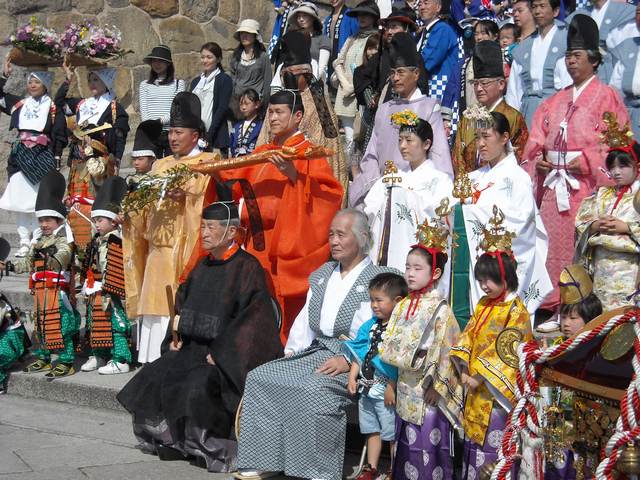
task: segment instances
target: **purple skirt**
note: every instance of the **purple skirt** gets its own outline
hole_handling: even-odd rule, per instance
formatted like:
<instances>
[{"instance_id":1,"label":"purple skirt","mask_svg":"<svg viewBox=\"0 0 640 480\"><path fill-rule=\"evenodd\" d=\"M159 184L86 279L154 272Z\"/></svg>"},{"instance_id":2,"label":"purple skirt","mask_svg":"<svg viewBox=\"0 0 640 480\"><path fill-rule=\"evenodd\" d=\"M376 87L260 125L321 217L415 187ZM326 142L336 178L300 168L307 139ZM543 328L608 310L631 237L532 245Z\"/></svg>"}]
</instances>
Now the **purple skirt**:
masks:
<instances>
[{"instance_id":1,"label":"purple skirt","mask_svg":"<svg viewBox=\"0 0 640 480\"><path fill-rule=\"evenodd\" d=\"M469 439L465 438L464 445L462 475L462 480L475 480L478 476L478 471L483 465L497 462L498 458L498 450L501 444L504 430L508 417L509 413L499 407L494 406L491 413L489 425L485 437L484 444L480 446ZM518 468L515 464L512 470L512 478L516 478Z\"/></svg>"},{"instance_id":2,"label":"purple skirt","mask_svg":"<svg viewBox=\"0 0 640 480\"><path fill-rule=\"evenodd\" d=\"M396 451L392 474L393 480L410 480L427 479L440 480L453 478L453 461L452 428L449 422L437 407L429 407L426 411L423 424L419 426L405 421L396 414Z\"/></svg>"}]
</instances>

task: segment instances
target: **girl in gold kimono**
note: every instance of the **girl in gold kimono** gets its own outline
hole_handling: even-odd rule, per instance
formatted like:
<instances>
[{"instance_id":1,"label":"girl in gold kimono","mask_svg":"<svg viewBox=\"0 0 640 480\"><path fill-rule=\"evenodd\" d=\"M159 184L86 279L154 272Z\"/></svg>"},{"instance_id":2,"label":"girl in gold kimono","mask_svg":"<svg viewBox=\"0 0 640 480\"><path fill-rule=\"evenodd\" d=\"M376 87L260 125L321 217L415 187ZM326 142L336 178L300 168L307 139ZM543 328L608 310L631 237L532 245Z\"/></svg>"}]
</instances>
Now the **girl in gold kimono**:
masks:
<instances>
[{"instance_id":1,"label":"girl in gold kimono","mask_svg":"<svg viewBox=\"0 0 640 480\"><path fill-rule=\"evenodd\" d=\"M494 216L489 222L491 226L483 228L484 239L480 245L485 252L478 259L474 269L474 275L485 295L479 302L457 345L451 349L451 356L460 374L466 393L462 424L465 432L462 479L471 480L478 477L478 469L486 469L496 461L508 415L515 402L517 370L505 363L496 350L496 340L503 331L508 330L525 342L532 338L529 315L525 305L516 293L518 289L517 264L511 251L513 233L506 231L502 225L504 214L494 206Z\"/></svg>"},{"instance_id":2,"label":"girl in gold kimono","mask_svg":"<svg viewBox=\"0 0 640 480\"><path fill-rule=\"evenodd\" d=\"M601 300L606 310L612 309L630 304L628 297L637 290L640 271L640 214L634 207L634 198L640 188L640 183L637 179L640 146L632 139L627 126L618 131L615 119L610 118L604 137L610 146L606 161L607 170L615 185L599 188L596 193L582 201L577 214L575 223L578 237L576 252L593 276L594 292Z\"/></svg>"},{"instance_id":3,"label":"girl in gold kimono","mask_svg":"<svg viewBox=\"0 0 640 480\"><path fill-rule=\"evenodd\" d=\"M446 263L449 231L442 218L448 214L447 199L435 212L442 216L432 226L427 219L419 228L416 236L418 243L412 246L406 261L405 277L411 293L395 307L379 351L383 361L398 367L396 402L396 443L397 447L392 474L393 480L436 479L453 479L453 428L460 428L459 417L463 400L463 392L458 375L449 357L449 348L457 342L460 332L459 326L446 300L435 286L442 274Z\"/></svg>"}]
</instances>

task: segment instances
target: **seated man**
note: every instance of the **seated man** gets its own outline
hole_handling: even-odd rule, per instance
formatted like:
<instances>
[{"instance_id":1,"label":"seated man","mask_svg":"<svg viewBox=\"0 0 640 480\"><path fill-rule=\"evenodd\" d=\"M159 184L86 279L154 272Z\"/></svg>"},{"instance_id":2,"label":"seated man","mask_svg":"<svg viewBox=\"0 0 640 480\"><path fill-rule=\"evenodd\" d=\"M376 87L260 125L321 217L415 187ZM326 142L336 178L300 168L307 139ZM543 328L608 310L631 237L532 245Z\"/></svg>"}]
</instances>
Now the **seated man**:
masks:
<instances>
[{"instance_id":1,"label":"seated man","mask_svg":"<svg viewBox=\"0 0 640 480\"><path fill-rule=\"evenodd\" d=\"M235 241L240 222L236 205L225 202L217 202L205 208L202 215L201 232L202 246L208 253L191 272L185 283L181 284L176 297L180 320L176 332L170 327L163 343L163 356L140 371L118 394L118 400L133 415L134 433L141 442L141 449L159 454L160 458L194 457L210 471L225 473L236 469L236 443L233 439L235 414L242 394L247 373L255 367L282 355L282 347L279 340L277 322L261 265L254 257L241 249Z\"/></svg>"},{"instance_id":2,"label":"seated man","mask_svg":"<svg viewBox=\"0 0 640 480\"><path fill-rule=\"evenodd\" d=\"M369 281L379 273L396 270L373 265L367 255L371 239L366 216L359 211L348 209L339 211L333 220L329 233L329 243L333 259L311 274L306 304L292 327L285 349L285 358L267 364L251 372L247 378L240 426L239 445L238 478L258 478L265 475L264 471L283 471L289 476L338 480L342 479L346 426L346 409L352 400L347 391L349 365L345 357L341 355L341 336L354 337L360 326L372 317L368 288Z\"/></svg>"}]
</instances>

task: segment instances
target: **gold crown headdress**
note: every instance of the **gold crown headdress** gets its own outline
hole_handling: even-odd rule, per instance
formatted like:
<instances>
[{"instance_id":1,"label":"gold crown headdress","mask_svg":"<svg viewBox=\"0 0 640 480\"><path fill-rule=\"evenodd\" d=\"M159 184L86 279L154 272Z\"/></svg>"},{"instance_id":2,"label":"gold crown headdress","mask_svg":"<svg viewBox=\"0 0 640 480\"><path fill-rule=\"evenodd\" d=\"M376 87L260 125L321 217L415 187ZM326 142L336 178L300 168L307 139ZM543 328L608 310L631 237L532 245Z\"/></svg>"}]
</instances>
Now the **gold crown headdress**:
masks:
<instances>
[{"instance_id":1,"label":"gold crown headdress","mask_svg":"<svg viewBox=\"0 0 640 480\"><path fill-rule=\"evenodd\" d=\"M593 283L587 272L583 266L578 264L573 264L565 267L560 274L558 283L560 296L562 304L573 305L581 302L593 292Z\"/></svg>"},{"instance_id":2,"label":"gold crown headdress","mask_svg":"<svg viewBox=\"0 0 640 480\"><path fill-rule=\"evenodd\" d=\"M408 109L406 109L401 111L393 113L390 117L391 123L401 129L415 129L419 125L420 119L416 113Z\"/></svg>"},{"instance_id":3,"label":"gold crown headdress","mask_svg":"<svg viewBox=\"0 0 640 480\"><path fill-rule=\"evenodd\" d=\"M444 219L450 214L452 210L449 206L449 199L445 197L441 201L440 206L436 208L435 212L437 216L431 223L429 219L425 219L423 223L418 225L415 236L418 243L414 246L428 250L436 250L444 253L447 249L450 231Z\"/></svg>"},{"instance_id":4,"label":"gold crown headdress","mask_svg":"<svg viewBox=\"0 0 640 480\"><path fill-rule=\"evenodd\" d=\"M489 253L499 252L512 253L512 241L515 237L515 233L507 231L503 225L505 216L501 209L494 205L493 210L493 216L488 223L488 229L485 225L482 232L484 237L479 246L484 252Z\"/></svg>"},{"instance_id":5,"label":"gold crown headdress","mask_svg":"<svg viewBox=\"0 0 640 480\"><path fill-rule=\"evenodd\" d=\"M634 142L633 135L628 122L621 128L618 123L617 117L615 113L608 111L603 113L603 122L607 129L600 133L600 139L601 143L606 144L610 149L615 150L619 149L622 150L632 146Z\"/></svg>"},{"instance_id":6,"label":"gold crown headdress","mask_svg":"<svg viewBox=\"0 0 640 480\"><path fill-rule=\"evenodd\" d=\"M463 116L470 120L475 121L477 129L485 129L493 127L495 123L495 121L489 110L485 107L479 104L475 104L464 111Z\"/></svg>"}]
</instances>

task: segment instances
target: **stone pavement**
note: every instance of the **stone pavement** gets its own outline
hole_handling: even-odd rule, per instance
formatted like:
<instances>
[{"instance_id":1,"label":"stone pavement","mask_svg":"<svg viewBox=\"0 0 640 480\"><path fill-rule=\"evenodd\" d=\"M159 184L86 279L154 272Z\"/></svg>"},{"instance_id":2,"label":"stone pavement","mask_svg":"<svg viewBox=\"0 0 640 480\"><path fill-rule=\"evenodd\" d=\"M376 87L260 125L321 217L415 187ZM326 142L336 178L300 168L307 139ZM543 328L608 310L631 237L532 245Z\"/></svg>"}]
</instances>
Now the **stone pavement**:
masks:
<instances>
[{"instance_id":1,"label":"stone pavement","mask_svg":"<svg viewBox=\"0 0 640 480\"><path fill-rule=\"evenodd\" d=\"M132 433L130 415L121 412L76 406L64 403L25 398L12 395L2 395L0 399L0 480L74 480L78 479L113 480L125 478L129 480L148 479L160 480L177 478L198 480L203 479L213 480L232 478L229 474L212 474L185 461L162 462L154 456L147 455L134 448L136 442Z\"/></svg>"},{"instance_id":2,"label":"stone pavement","mask_svg":"<svg viewBox=\"0 0 640 480\"><path fill-rule=\"evenodd\" d=\"M144 454L135 448L136 441L132 433L130 416L121 411L83 407L59 402L28 398L9 394L0 396L0 480L147 480L176 480L221 480L234 478L228 474L212 474L185 461L160 461L157 457ZM346 460L346 472L351 473L358 460L358 455L348 452ZM274 477L274 480L282 480L288 477Z\"/></svg>"}]
</instances>

